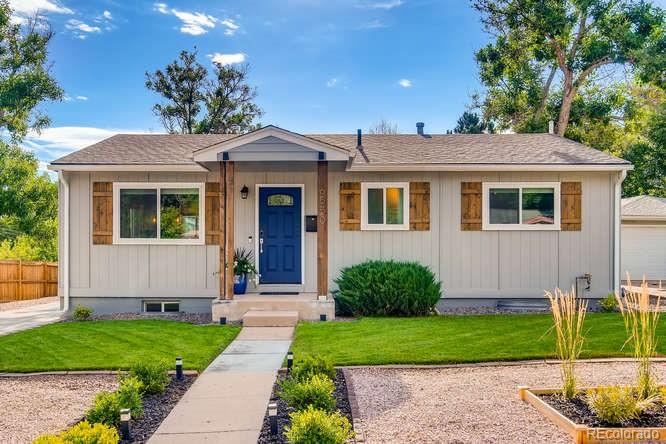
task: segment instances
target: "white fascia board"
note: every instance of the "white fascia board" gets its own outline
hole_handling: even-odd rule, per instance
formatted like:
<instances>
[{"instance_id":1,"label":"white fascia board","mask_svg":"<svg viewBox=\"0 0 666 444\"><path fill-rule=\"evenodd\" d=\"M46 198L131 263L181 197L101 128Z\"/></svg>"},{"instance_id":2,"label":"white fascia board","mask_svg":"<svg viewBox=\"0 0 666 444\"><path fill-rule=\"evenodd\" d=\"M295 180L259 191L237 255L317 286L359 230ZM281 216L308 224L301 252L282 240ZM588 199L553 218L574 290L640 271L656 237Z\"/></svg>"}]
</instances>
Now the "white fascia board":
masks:
<instances>
[{"instance_id":1,"label":"white fascia board","mask_svg":"<svg viewBox=\"0 0 666 444\"><path fill-rule=\"evenodd\" d=\"M232 139L218 143L194 152L194 161L201 162L218 161L218 153L222 153L249 143L271 136L317 151L321 151L326 153L326 160L339 160L346 161L350 156L350 152L340 148L308 137L275 127L268 127L247 134L241 135Z\"/></svg>"},{"instance_id":2,"label":"white fascia board","mask_svg":"<svg viewBox=\"0 0 666 444\"><path fill-rule=\"evenodd\" d=\"M354 164L345 171L450 171L626 171L633 170L633 165L618 164L614 165L586 164L572 165L546 164L370 164L362 165Z\"/></svg>"},{"instance_id":3,"label":"white fascia board","mask_svg":"<svg viewBox=\"0 0 666 444\"><path fill-rule=\"evenodd\" d=\"M621 218L624 222L624 220L629 221L643 220L648 221L666 221L666 216L646 216L626 215L622 215Z\"/></svg>"},{"instance_id":4,"label":"white fascia board","mask_svg":"<svg viewBox=\"0 0 666 444\"><path fill-rule=\"evenodd\" d=\"M165 164L127 164L123 165L115 164L111 165L97 164L49 164L46 169L53 171L141 171L145 171L149 172L154 171L192 172L209 172L207 168L198 164L171 165Z\"/></svg>"}]
</instances>

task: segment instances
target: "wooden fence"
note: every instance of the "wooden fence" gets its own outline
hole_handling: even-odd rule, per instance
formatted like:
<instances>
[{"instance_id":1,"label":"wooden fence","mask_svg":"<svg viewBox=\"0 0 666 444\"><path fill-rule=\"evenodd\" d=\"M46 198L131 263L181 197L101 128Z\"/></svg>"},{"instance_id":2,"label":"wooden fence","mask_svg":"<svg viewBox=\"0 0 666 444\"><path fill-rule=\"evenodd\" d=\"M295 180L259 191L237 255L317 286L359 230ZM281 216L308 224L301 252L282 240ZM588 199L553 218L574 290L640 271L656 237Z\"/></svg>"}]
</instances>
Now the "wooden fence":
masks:
<instances>
[{"instance_id":1,"label":"wooden fence","mask_svg":"<svg viewBox=\"0 0 666 444\"><path fill-rule=\"evenodd\" d=\"M58 292L58 264L49 262L39 262L15 260L4 260L0 262L0 302L35 299L44 297L57 296Z\"/></svg>"}]
</instances>

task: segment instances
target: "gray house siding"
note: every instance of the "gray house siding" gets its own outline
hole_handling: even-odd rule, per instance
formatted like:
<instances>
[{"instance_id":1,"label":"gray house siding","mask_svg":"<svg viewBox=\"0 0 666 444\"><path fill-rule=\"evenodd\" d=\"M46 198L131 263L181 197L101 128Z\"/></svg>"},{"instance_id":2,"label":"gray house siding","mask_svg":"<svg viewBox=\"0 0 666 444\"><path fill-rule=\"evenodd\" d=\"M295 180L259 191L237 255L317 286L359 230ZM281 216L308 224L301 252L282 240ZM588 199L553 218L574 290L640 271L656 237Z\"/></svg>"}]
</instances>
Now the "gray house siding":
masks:
<instances>
[{"instance_id":1,"label":"gray house siding","mask_svg":"<svg viewBox=\"0 0 666 444\"><path fill-rule=\"evenodd\" d=\"M543 298L543 289L570 288L576 276L592 273L592 285L587 297L604 297L613 287L613 214L615 173L436 172L372 173L343 172L332 168L329 177L329 276L332 288L341 268L372 258L415 260L432 268L442 280L445 300L474 304L505 298ZM92 245L91 226L92 181L196 182L217 181L216 171L209 173L178 173L156 172L100 173L76 172L66 173L70 186L70 308L81 302L99 311L139 311L143 299L178 299L185 311L210 312L210 300L218 296L219 247L203 245ZM460 231L460 185L461 181L581 181L583 188L582 231ZM338 189L341 181L429 181L431 185L431 225L429 231L339 231ZM255 234L255 184L304 184L305 214L316 214L316 165L304 162L297 167L285 164L237 163L235 178L235 246L254 248ZM305 279L301 291L316 292L316 233L306 233L304 241L305 259ZM240 188L245 184L250 191L247 201L240 198ZM60 267L62 284L64 267Z\"/></svg>"}]
</instances>

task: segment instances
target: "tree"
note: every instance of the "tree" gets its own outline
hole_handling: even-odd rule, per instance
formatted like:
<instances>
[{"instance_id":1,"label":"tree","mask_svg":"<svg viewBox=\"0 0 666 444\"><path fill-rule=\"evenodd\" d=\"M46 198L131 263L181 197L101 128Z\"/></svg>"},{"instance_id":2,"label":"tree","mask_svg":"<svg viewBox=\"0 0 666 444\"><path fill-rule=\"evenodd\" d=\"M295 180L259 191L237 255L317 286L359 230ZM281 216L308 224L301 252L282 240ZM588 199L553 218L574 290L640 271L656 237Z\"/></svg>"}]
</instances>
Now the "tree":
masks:
<instances>
[{"instance_id":1,"label":"tree","mask_svg":"<svg viewBox=\"0 0 666 444\"><path fill-rule=\"evenodd\" d=\"M246 83L248 69L247 65L236 67L214 63L213 80L209 79L209 74L205 67L196 61L197 55L196 50L192 52L181 51L179 58L168 65L164 71L158 69L153 74L146 72L146 87L162 96L167 102L153 105L153 111L160 119L168 132L188 134L197 133L243 133L255 128L253 121L262 115L262 110L253 102L257 91ZM203 108L205 112L200 118Z\"/></svg>"},{"instance_id":2,"label":"tree","mask_svg":"<svg viewBox=\"0 0 666 444\"><path fill-rule=\"evenodd\" d=\"M50 66L47 62L48 54L48 46L53 34L47 22L38 16L28 20L24 26L11 22L11 11L7 0L0 0L0 130L7 130L15 141L25 137L29 129L39 130L50 123L48 116L37 111L37 106L45 100L60 100L63 96L63 92L49 72Z\"/></svg>"},{"instance_id":3,"label":"tree","mask_svg":"<svg viewBox=\"0 0 666 444\"><path fill-rule=\"evenodd\" d=\"M469 111L465 111L462 116L458 119L457 124L453 131L459 134L480 134L486 132L493 133L494 129L492 123L484 122L478 114Z\"/></svg>"},{"instance_id":4,"label":"tree","mask_svg":"<svg viewBox=\"0 0 666 444\"><path fill-rule=\"evenodd\" d=\"M663 56L655 58L660 48L664 48L664 14L662 10L647 3L619 0L472 0L473 7L482 14L482 21L487 30L497 37L495 41L478 52L477 59L482 66L482 81L492 88L502 83L505 91L511 91L511 80L529 85L526 95L530 106L535 110L534 116L539 117L551 93L551 87L557 71L559 75L561 100L557 116L557 133L563 136L566 132L574 100L582 87L591 80L601 67L609 65L636 65L646 80L661 76L665 69ZM663 62L655 66L659 59Z\"/></svg>"},{"instance_id":5,"label":"tree","mask_svg":"<svg viewBox=\"0 0 666 444\"><path fill-rule=\"evenodd\" d=\"M371 125L368 130L368 134L380 134L393 135L398 134L398 128L397 123L395 123L385 119L380 119L380 120Z\"/></svg>"}]
</instances>

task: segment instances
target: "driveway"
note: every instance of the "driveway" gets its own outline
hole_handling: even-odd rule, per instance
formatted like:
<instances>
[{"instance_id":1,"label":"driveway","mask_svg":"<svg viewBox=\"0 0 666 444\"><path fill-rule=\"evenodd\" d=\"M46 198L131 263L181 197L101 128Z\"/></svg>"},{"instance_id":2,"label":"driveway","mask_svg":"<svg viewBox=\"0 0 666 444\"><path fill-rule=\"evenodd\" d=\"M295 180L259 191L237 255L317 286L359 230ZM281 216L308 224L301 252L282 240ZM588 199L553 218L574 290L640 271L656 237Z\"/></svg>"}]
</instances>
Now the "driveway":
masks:
<instances>
[{"instance_id":1,"label":"driveway","mask_svg":"<svg viewBox=\"0 0 666 444\"><path fill-rule=\"evenodd\" d=\"M59 301L39 304L17 309L4 311L0 311L0 336L32 328L51 323L56 322L61 319L63 313L59 307Z\"/></svg>"}]
</instances>

